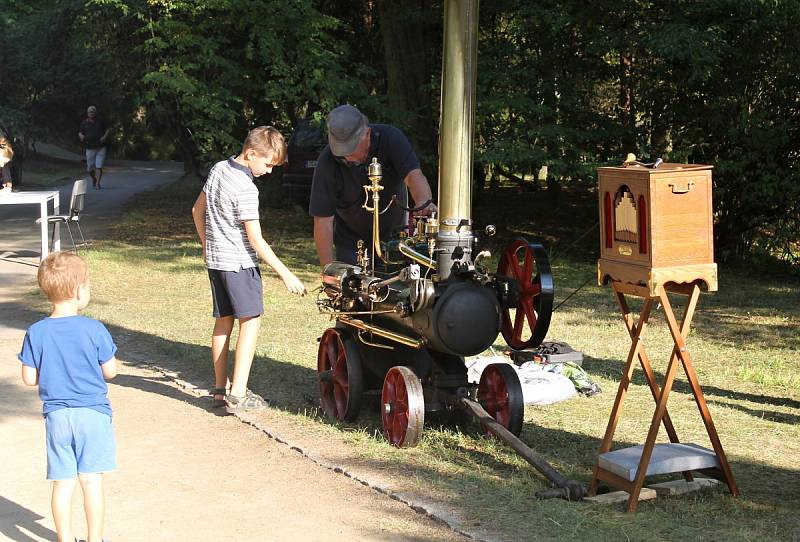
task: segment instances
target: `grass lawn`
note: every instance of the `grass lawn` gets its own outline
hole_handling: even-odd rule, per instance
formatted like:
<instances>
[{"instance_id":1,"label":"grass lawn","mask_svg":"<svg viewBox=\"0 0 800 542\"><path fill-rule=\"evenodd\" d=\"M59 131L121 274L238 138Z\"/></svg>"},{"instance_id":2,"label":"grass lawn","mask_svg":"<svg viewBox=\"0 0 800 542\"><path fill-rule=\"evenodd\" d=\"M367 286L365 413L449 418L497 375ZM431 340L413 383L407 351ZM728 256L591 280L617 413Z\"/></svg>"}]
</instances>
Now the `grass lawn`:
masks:
<instances>
[{"instance_id":1,"label":"grass lawn","mask_svg":"<svg viewBox=\"0 0 800 542\"><path fill-rule=\"evenodd\" d=\"M51 160L44 157L39 157L25 160L22 172L22 184L18 187L26 190L43 189L61 186L75 180L83 177L84 171L81 164L55 160Z\"/></svg>"},{"instance_id":2,"label":"grass lawn","mask_svg":"<svg viewBox=\"0 0 800 542\"><path fill-rule=\"evenodd\" d=\"M481 437L473 426L460 430L428 426L417 449L395 450L381 437L377 407L367 408L356 424L333 424L320 415L315 374L317 339L330 322L315 309L314 296L291 298L273 272L265 272L266 312L251 379L251 388L271 398L282 416L318 440L321 449L327 441L347 444L350 455L403 479L415 492L460 508L469 525L491 531L508 540L800 540L800 336L800 280L750 270L720 267L720 292L702 295L688 343L715 422L742 495L732 499L723 486L703 492L641 503L637 514L624 514L622 505L599 506L558 500L536 501L534 493L549 483L502 444ZM106 322L123 350L143 352L187 381L208 385L212 382L208 347L211 325L209 288L189 212L200 186L196 180L185 180L137 199L108 241L98 242L88 254L94 295L87 313ZM600 289L592 281L555 313L548 338L564 341L585 353L584 366L604 392L591 398L580 397L547 407L527 407L522 438L567 476L589 481L630 342L609 288ZM522 193L508 187L484 196L476 221L497 223L495 255L513 235L539 237L552 251L558 302L595 274L597 235L595 231L569 246L596 221L595 196L563 193L557 200L544 193ZM318 268L311 238L311 220L300 210L267 208L262 223L275 252L313 289L318 284ZM615 447L643 443L654 405L638 370L616 433ZM668 407L681 440L711 447L684 377L680 371ZM660 380L672 345L660 312L656 312L647 331L647 347Z\"/></svg>"}]
</instances>

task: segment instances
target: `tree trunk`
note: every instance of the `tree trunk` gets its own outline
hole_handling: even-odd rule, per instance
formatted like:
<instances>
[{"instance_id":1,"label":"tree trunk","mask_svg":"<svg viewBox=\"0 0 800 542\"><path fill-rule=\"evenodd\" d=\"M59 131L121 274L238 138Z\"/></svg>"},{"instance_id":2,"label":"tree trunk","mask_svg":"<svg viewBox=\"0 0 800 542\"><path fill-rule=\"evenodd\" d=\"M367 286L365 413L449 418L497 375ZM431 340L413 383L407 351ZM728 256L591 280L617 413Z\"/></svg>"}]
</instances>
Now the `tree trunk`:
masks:
<instances>
[{"instance_id":1,"label":"tree trunk","mask_svg":"<svg viewBox=\"0 0 800 542\"><path fill-rule=\"evenodd\" d=\"M623 146L624 152L631 152L636 153L635 116L633 104L633 84L631 80L632 74L633 58L631 54L621 53L619 61L619 91L618 106L620 119L623 130Z\"/></svg>"},{"instance_id":2,"label":"tree trunk","mask_svg":"<svg viewBox=\"0 0 800 542\"><path fill-rule=\"evenodd\" d=\"M432 100L429 94L431 77L427 55L427 47L424 32L426 14L431 12L430 0L377 0L381 36L383 40L386 68L388 101L390 108L390 117L394 123L406 131L418 155L424 162L429 163L436 153L436 125L433 121L431 105ZM434 172L428 170L427 175L432 182L431 176Z\"/></svg>"}]
</instances>

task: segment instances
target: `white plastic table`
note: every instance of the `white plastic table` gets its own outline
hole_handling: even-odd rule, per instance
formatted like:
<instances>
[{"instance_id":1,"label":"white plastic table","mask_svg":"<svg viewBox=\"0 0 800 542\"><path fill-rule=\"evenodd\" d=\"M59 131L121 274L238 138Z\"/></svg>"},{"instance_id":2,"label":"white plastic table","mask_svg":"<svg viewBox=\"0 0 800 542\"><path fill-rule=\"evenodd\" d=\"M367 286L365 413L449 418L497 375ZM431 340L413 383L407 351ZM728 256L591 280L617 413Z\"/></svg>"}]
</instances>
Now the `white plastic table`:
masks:
<instances>
[{"instance_id":1,"label":"white plastic table","mask_svg":"<svg viewBox=\"0 0 800 542\"><path fill-rule=\"evenodd\" d=\"M14 205L37 204L40 206L40 210L41 218L40 222L41 234L41 257L42 261L48 254L49 242L48 220L47 222L49 201L53 200L53 214L58 216L60 209L59 191L29 191L11 192L7 189L0 191L0 205ZM60 235L59 224L56 222L54 233L54 248L56 251L60 250Z\"/></svg>"}]
</instances>

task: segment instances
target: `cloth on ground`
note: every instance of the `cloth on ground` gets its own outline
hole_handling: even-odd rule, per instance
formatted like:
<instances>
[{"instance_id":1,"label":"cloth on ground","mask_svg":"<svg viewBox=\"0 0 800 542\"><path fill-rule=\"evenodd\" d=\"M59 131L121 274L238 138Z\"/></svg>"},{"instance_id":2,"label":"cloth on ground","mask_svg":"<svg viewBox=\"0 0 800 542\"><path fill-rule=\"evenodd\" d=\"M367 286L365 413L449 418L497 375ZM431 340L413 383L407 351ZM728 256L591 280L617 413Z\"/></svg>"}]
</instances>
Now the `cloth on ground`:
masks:
<instances>
[{"instance_id":1,"label":"cloth on ground","mask_svg":"<svg viewBox=\"0 0 800 542\"><path fill-rule=\"evenodd\" d=\"M598 384L594 383L584 369L579 365L573 362L563 362L546 365L547 370L556 373L563 375L570 379L577 391L587 396L591 396L601 392L601 388Z\"/></svg>"}]
</instances>

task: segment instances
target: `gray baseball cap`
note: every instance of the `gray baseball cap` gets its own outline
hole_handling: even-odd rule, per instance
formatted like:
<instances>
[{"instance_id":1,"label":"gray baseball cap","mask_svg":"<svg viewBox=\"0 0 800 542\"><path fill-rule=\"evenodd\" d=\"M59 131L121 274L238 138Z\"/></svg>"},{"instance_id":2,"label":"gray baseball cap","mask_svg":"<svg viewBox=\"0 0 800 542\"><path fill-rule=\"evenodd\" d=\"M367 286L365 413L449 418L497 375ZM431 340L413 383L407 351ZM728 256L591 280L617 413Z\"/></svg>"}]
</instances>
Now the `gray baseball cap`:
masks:
<instances>
[{"instance_id":1,"label":"gray baseball cap","mask_svg":"<svg viewBox=\"0 0 800 542\"><path fill-rule=\"evenodd\" d=\"M368 119L356 107L349 105L342 105L335 108L329 113L327 121L328 141L333 155L338 156L346 156L353 153L361 140L368 127Z\"/></svg>"}]
</instances>

